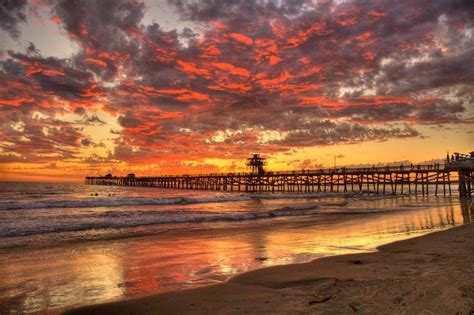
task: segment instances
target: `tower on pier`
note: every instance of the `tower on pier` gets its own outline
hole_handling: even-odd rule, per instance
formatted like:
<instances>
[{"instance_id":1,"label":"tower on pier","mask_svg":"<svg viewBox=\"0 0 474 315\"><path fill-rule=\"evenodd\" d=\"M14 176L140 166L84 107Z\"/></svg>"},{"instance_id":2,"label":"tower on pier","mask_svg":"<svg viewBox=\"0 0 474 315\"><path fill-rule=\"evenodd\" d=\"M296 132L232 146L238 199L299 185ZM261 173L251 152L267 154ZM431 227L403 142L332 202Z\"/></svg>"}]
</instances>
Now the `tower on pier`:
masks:
<instances>
[{"instance_id":1,"label":"tower on pier","mask_svg":"<svg viewBox=\"0 0 474 315\"><path fill-rule=\"evenodd\" d=\"M260 157L259 154L254 154L252 157L247 159L247 161L246 165L250 168L252 173L260 175L264 175L265 173L264 167L266 164L265 158Z\"/></svg>"}]
</instances>

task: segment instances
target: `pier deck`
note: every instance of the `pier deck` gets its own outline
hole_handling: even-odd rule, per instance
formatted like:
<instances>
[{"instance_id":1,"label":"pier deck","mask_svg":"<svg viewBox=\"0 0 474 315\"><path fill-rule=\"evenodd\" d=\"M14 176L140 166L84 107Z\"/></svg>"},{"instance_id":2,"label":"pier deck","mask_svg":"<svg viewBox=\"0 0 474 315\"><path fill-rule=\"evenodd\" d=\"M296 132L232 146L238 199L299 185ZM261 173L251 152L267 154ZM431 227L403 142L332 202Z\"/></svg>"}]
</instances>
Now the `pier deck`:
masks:
<instances>
[{"instance_id":1,"label":"pier deck","mask_svg":"<svg viewBox=\"0 0 474 315\"><path fill-rule=\"evenodd\" d=\"M288 192L292 193L335 192L356 192L382 194L436 194L451 195L452 173L455 172L454 181L459 179L460 193L463 197L472 195L473 172L474 168L472 164L461 171L449 162L445 165L436 164L391 166L360 168L339 168L277 172L253 173L230 173L187 175L170 175L154 177L136 177L132 174L122 177L111 176L85 177L85 183L91 185L137 186L180 189L192 189L245 192Z\"/></svg>"}]
</instances>

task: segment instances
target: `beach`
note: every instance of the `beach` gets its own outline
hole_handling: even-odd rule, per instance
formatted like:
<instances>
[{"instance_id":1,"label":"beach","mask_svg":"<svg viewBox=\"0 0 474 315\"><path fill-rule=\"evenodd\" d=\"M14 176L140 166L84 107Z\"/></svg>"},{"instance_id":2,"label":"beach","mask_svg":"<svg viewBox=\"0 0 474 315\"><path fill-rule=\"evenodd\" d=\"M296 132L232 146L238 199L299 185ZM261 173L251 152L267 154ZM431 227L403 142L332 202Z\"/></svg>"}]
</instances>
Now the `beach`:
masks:
<instances>
[{"instance_id":1,"label":"beach","mask_svg":"<svg viewBox=\"0 0 474 315\"><path fill-rule=\"evenodd\" d=\"M474 307L474 225L469 223L459 227L381 246L377 252L334 256L317 259L308 263L269 267L235 276L225 283L193 289L171 292L140 298L79 308L65 314L178 314L191 313L195 314L250 313L282 313L349 314L355 313L372 314L473 314Z\"/></svg>"}]
</instances>

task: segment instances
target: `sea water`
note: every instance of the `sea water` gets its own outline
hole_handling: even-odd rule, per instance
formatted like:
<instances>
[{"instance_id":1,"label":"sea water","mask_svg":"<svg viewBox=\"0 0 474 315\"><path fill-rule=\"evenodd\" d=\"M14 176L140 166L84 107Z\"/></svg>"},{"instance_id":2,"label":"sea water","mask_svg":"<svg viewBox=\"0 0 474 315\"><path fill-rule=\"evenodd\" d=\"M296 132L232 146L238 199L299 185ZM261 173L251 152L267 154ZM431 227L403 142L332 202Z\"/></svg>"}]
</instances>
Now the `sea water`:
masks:
<instances>
[{"instance_id":1,"label":"sea water","mask_svg":"<svg viewBox=\"0 0 474 315\"><path fill-rule=\"evenodd\" d=\"M305 262L318 257L375 250L376 246L469 222L472 218L470 207L453 196L421 196L341 193L281 194L258 194L111 186L90 186L79 183L26 183L0 182L0 313L52 313L77 306L151 294L221 282L238 273L272 265Z\"/></svg>"}]
</instances>

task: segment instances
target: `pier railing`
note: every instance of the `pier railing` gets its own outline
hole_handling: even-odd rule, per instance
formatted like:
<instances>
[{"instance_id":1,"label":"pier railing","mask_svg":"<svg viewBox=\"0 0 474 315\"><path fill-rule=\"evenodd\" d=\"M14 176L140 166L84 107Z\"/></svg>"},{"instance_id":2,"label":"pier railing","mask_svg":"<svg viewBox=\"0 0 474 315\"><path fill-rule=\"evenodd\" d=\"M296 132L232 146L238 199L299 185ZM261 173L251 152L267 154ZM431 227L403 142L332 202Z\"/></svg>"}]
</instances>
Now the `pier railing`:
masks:
<instances>
[{"instance_id":1,"label":"pier railing","mask_svg":"<svg viewBox=\"0 0 474 315\"><path fill-rule=\"evenodd\" d=\"M192 174L137 177L133 174L122 177L110 176L86 177L85 184L102 185L135 186L182 189L196 189L226 191L265 192L294 192L298 193L325 192L354 192L384 194L437 194L442 192L444 195L451 194L452 172L456 173L465 187L459 190L461 195L467 196L472 194L472 171L459 172L451 168L450 164L435 164L399 165L363 167L345 167L322 169L308 169L259 173L238 173L234 172L203 174Z\"/></svg>"},{"instance_id":2,"label":"pier railing","mask_svg":"<svg viewBox=\"0 0 474 315\"><path fill-rule=\"evenodd\" d=\"M228 176L263 176L286 175L328 174L361 173L376 173L385 172L389 173L398 172L434 171L443 171L445 164L425 164L415 165L411 164L411 165L385 166L361 167L346 167L319 169L306 169L286 171L268 171L263 174L258 174L247 172L230 172L189 174L172 175L172 174L156 176L145 176L139 178L160 178L189 177L205 177ZM121 176L114 176L110 177L104 176L96 176L98 177L89 176L88 178L124 178Z\"/></svg>"}]
</instances>

